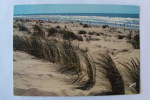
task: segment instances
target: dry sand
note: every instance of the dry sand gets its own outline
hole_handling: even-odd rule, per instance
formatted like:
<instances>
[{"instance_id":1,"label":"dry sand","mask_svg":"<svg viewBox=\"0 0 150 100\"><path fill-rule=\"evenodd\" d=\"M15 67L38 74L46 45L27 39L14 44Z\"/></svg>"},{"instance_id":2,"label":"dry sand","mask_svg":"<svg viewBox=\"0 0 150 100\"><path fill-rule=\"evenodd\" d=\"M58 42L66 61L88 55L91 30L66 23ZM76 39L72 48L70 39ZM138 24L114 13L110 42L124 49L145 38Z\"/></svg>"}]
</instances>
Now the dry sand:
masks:
<instances>
[{"instance_id":1,"label":"dry sand","mask_svg":"<svg viewBox=\"0 0 150 100\"><path fill-rule=\"evenodd\" d=\"M71 80L71 76L63 74L58 71L61 67L62 66L56 65L50 62L46 62L42 60L28 54L24 52L18 51L14 51L14 59L13 57L14 63L14 93L15 95L30 96L81 96L90 95L90 93L98 93L101 91L106 90L105 87L103 87L95 86L95 87L94 89L86 91L81 91L83 90L76 89L77 85L71 83L70 78ZM100 87L98 88L96 88L96 87Z\"/></svg>"}]
</instances>

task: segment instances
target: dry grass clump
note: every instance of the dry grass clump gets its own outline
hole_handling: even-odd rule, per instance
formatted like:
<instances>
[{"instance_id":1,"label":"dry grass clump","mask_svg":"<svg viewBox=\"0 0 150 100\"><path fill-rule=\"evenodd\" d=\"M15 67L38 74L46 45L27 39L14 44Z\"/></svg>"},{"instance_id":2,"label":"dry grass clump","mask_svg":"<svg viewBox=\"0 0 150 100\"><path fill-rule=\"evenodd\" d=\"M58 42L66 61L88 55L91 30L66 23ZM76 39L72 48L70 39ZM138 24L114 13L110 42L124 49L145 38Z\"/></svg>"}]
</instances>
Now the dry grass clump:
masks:
<instances>
[{"instance_id":1,"label":"dry grass clump","mask_svg":"<svg viewBox=\"0 0 150 100\"><path fill-rule=\"evenodd\" d=\"M126 36L122 35L118 35L117 37L118 39L122 39Z\"/></svg>"},{"instance_id":2,"label":"dry grass clump","mask_svg":"<svg viewBox=\"0 0 150 100\"><path fill-rule=\"evenodd\" d=\"M109 91L109 94L115 95L120 94L125 94L124 85L123 79L122 76L116 66L112 59L109 55L109 54L105 52L103 53L98 54L99 56L98 60L97 58L98 61L96 63L99 68L100 68L99 71L107 78L110 83L112 91L111 92L111 94Z\"/></svg>"},{"instance_id":3,"label":"dry grass clump","mask_svg":"<svg viewBox=\"0 0 150 100\"><path fill-rule=\"evenodd\" d=\"M57 29L52 27L50 28L49 28L46 30L48 34L47 36L56 37L56 36L60 36L65 40L74 40L83 41L83 39L81 35L77 35L71 31L66 30L62 29ZM33 27L34 31L33 36L45 36L45 31L41 28L43 27L41 27L37 25L36 25Z\"/></svg>"},{"instance_id":4,"label":"dry grass clump","mask_svg":"<svg viewBox=\"0 0 150 100\"><path fill-rule=\"evenodd\" d=\"M57 35L61 36L64 40L74 40L83 41L83 39L81 35L77 35L71 31L65 30L64 29L60 30L62 29L58 30L55 28L49 28L48 30L47 28L48 34L48 36L52 36L55 37Z\"/></svg>"},{"instance_id":5,"label":"dry grass clump","mask_svg":"<svg viewBox=\"0 0 150 100\"><path fill-rule=\"evenodd\" d=\"M126 76L128 76L128 77L132 82L131 86L129 86L132 92L133 91L135 93L139 93L140 91L140 64L139 59L135 58L137 59L131 59L130 62L127 62L119 63L124 66L127 71L126 73L125 71Z\"/></svg>"},{"instance_id":6,"label":"dry grass clump","mask_svg":"<svg viewBox=\"0 0 150 100\"><path fill-rule=\"evenodd\" d=\"M34 25L33 28L34 32L33 33L34 36L44 36L45 33L44 32L41 27L42 26L36 25Z\"/></svg>"},{"instance_id":7,"label":"dry grass clump","mask_svg":"<svg viewBox=\"0 0 150 100\"><path fill-rule=\"evenodd\" d=\"M134 49L140 49L140 38L139 31L136 31L138 32L134 35L132 30L130 30L128 35L126 37L129 41L127 42L131 43Z\"/></svg>"},{"instance_id":8,"label":"dry grass clump","mask_svg":"<svg viewBox=\"0 0 150 100\"><path fill-rule=\"evenodd\" d=\"M76 35L72 32L68 31L63 30L65 31L62 31L63 39L68 40L72 39L72 40L76 39Z\"/></svg>"},{"instance_id":9,"label":"dry grass clump","mask_svg":"<svg viewBox=\"0 0 150 100\"><path fill-rule=\"evenodd\" d=\"M140 49L140 39L139 34L135 35L130 41L130 42L135 49Z\"/></svg>"},{"instance_id":10,"label":"dry grass clump","mask_svg":"<svg viewBox=\"0 0 150 100\"><path fill-rule=\"evenodd\" d=\"M64 26L65 29L67 29L67 26Z\"/></svg>"},{"instance_id":11,"label":"dry grass clump","mask_svg":"<svg viewBox=\"0 0 150 100\"><path fill-rule=\"evenodd\" d=\"M83 25L83 23L81 22L78 24Z\"/></svg>"},{"instance_id":12,"label":"dry grass clump","mask_svg":"<svg viewBox=\"0 0 150 100\"><path fill-rule=\"evenodd\" d=\"M61 28L58 24L55 28Z\"/></svg>"},{"instance_id":13,"label":"dry grass clump","mask_svg":"<svg viewBox=\"0 0 150 100\"><path fill-rule=\"evenodd\" d=\"M76 35L76 39L79 41L83 41L83 39L81 35Z\"/></svg>"},{"instance_id":14,"label":"dry grass clump","mask_svg":"<svg viewBox=\"0 0 150 100\"><path fill-rule=\"evenodd\" d=\"M13 28L18 28L19 27L17 23L14 23L13 26Z\"/></svg>"},{"instance_id":15,"label":"dry grass clump","mask_svg":"<svg viewBox=\"0 0 150 100\"><path fill-rule=\"evenodd\" d=\"M81 21L80 24L81 26L82 24L83 28L87 28L91 27L91 26L87 24L83 24Z\"/></svg>"},{"instance_id":16,"label":"dry grass clump","mask_svg":"<svg viewBox=\"0 0 150 100\"><path fill-rule=\"evenodd\" d=\"M89 36L85 38L87 42L92 41L99 41L100 39L99 38L95 38L91 36Z\"/></svg>"},{"instance_id":17,"label":"dry grass clump","mask_svg":"<svg viewBox=\"0 0 150 100\"><path fill-rule=\"evenodd\" d=\"M83 30L78 31L79 34L87 34L87 32Z\"/></svg>"},{"instance_id":18,"label":"dry grass clump","mask_svg":"<svg viewBox=\"0 0 150 100\"><path fill-rule=\"evenodd\" d=\"M47 28L48 36L55 36L57 34L54 34L58 32L57 29L53 28L49 28L48 30Z\"/></svg>"},{"instance_id":19,"label":"dry grass clump","mask_svg":"<svg viewBox=\"0 0 150 100\"><path fill-rule=\"evenodd\" d=\"M100 33L97 33L94 35L99 36L100 36Z\"/></svg>"},{"instance_id":20,"label":"dry grass clump","mask_svg":"<svg viewBox=\"0 0 150 100\"><path fill-rule=\"evenodd\" d=\"M107 25L103 25L102 28L106 28L110 26Z\"/></svg>"},{"instance_id":21,"label":"dry grass clump","mask_svg":"<svg viewBox=\"0 0 150 100\"><path fill-rule=\"evenodd\" d=\"M89 35L93 35L97 32L88 32Z\"/></svg>"},{"instance_id":22,"label":"dry grass clump","mask_svg":"<svg viewBox=\"0 0 150 100\"><path fill-rule=\"evenodd\" d=\"M27 39L25 42L24 38L19 37L21 36L14 35L13 38L13 49L16 50L27 51L28 49L28 45L29 41Z\"/></svg>"},{"instance_id":23,"label":"dry grass clump","mask_svg":"<svg viewBox=\"0 0 150 100\"><path fill-rule=\"evenodd\" d=\"M84 24L83 27L84 28L88 28L91 27L87 24Z\"/></svg>"},{"instance_id":24,"label":"dry grass clump","mask_svg":"<svg viewBox=\"0 0 150 100\"><path fill-rule=\"evenodd\" d=\"M89 35L93 35L100 36L102 34L95 32L88 32Z\"/></svg>"},{"instance_id":25,"label":"dry grass clump","mask_svg":"<svg viewBox=\"0 0 150 100\"><path fill-rule=\"evenodd\" d=\"M70 31L65 30L61 30L60 33L61 34L62 34L63 39L66 40L76 40L83 41L83 39L81 35L77 35L74 33Z\"/></svg>"},{"instance_id":26,"label":"dry grass clump","mask_svg":"<svg viewBox=\"0 0 150 100\"><path fill-rule=\"evenodd\" d=\"M132 31L130 30L128 35L125 37L130 40L131 38L132 40Z\"/></svg>"},{"instance_id":27,"label":"dry grass clump","mask_svg":"<svg viewBox=\"0 0 150 100\"><path fill-rule=\"evenodd\" d=\"M129 30L129 34L125 37L130 41L127 42L131 43L134 49L140 49L140 39L139 30L136 30L134 34L133 30Z\"/></svg>"},{"instance_id":28,"label":"dry grass clump","mask_svg":"<svg viewBox=\"0 0 150 100\"><path fill-rule=\"evenodd\" d=\"M60 46L62 46L61 49L62 49L60 53L61 57L61 64L65 66L61 69L61 72L71 72L72 75L79 74L80 73L82 69L81 64L80 57L78 53L80 51L76 50L75 50L74 46L71 44L72 43L67 41L63 42Z\"/></svg>"},{"instance_id":29,"label":"dry grass clump","mask_svg":"<svg viewBox=\"0 0 150 100\"><path fill-rule=\"evenodd\" d=\"M90 41L99 41L101 39L97 38L89 38Z\"/></svg>"},{"instance_id":30,"label":"dry grass clump","mask_svg":"<svg viewBox=\"0 0 150 100\"><path fill-rule=\"evenodd\" d=\"M82 74L83 75L79 76L79 79L78 77L76 81L80 82L82 78L83 80L85 76L86 77L87 77L86 81L82 81L82 84L81 82L80 87L77 87L77 89L88 90L92 88L95 84L96 80L96 67L94 63L93 64L94 61L92 57L89 53L83 51L79 51L81 52L79 53L81 57L82 58L84 63L86 66L86 71L84 75Z\"/></svg>"},{"instance_id":31,"label":"dry grass clump","mask_svg":"<svg viewBox=\"0 0 150 100\"><path fill-rule=\"evenodd\" d=\"M100 32L100 35L106 35L104 33Z\"/></svg>"},{"instance_id":32,"label":"dry grass clump","mask_svg":"<svg viewBox=\"0 0 150 100\"><path fill-rule=\"evenodd\" d=\"M19 31L29 31L29 29L23 24L19 24L17 25L19 29Z\"/></svg>"}]
</instances>

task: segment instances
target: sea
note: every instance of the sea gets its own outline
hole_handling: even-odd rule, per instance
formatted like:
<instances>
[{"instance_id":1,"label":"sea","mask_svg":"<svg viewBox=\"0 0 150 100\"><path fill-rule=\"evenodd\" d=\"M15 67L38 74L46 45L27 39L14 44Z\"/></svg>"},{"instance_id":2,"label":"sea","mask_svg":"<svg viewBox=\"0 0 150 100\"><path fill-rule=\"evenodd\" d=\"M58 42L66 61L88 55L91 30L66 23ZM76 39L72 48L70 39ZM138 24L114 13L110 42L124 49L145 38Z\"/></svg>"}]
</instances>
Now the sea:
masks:
<instances>
[{"instance_id":1,"label":"sea","mask_svg":"<svg viewBox=\"0 0 150 100\"><path fill-rule=\"evenodd\" d=\"M53 21L62 22L60 21L65 22L79 22L84 24L99 25L106 25L115 27L126 28L135 29L139 29L139 14L126 14L110 13L51 13L47 14L30 14L14 15L15 20L16 19L25 19L36 20Z\"/></svg>"}]
</instances>

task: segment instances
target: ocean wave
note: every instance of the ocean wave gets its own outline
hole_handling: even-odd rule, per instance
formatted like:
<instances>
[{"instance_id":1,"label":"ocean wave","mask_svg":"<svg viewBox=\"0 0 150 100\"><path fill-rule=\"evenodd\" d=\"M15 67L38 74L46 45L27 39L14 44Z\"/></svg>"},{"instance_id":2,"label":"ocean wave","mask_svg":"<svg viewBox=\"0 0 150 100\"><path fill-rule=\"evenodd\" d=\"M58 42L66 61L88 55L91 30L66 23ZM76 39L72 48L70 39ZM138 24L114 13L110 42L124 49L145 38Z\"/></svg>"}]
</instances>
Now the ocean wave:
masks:
<instances>
[{"instance_id":1,"label":"ocean wave","mask_svg":"<svg viewBox=\"0 0 150 100\"><path fill-rule=\"evenodd\" d=\"M44 20L59 21L63 21L76 22L78 21L83 23L92 24L97 24L104 25L104 24L112 26L122 26L130 28L131 26L131 28L135 28L138 29L139 27L139 18L135 18L123 17L125 18L121 17L115 17L99 16L76 16L60 15L30 15L26 16L15 16L15 18L33 19L40 20Z\"/></svg>"}]
</instances>

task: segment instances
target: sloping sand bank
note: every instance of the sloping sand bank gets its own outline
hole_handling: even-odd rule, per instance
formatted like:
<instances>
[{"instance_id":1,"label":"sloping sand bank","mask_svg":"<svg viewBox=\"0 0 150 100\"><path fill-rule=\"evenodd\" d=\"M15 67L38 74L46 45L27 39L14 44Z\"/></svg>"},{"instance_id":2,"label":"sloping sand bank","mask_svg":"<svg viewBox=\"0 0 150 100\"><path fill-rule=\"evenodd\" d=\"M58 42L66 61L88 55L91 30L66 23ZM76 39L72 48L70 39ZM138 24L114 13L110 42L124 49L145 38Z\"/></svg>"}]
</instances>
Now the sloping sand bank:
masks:
<instances>
[{"instance_id":1,"label":"sloping sand bank","mask_svg":"<svg viewBox=\"0 0 150 100\"><path fill-rule=\"evenodd\" d=\"M76 87L76 85L68 83L70 82L70 77L67 75L61 73L57 70L61 67L58 65L56 65L50 62L46 62L42 60L28 54L24 52L16 51L14 51L14 60L13 58L14 66L14 95L33 96L73 96L90 95L90 92L91 94L93 90L84 90L75 89ZM101 88L98 88L98 90L101 90ZM94 90L95 92L95 89Z\"/></svg>"}]
</instances>

